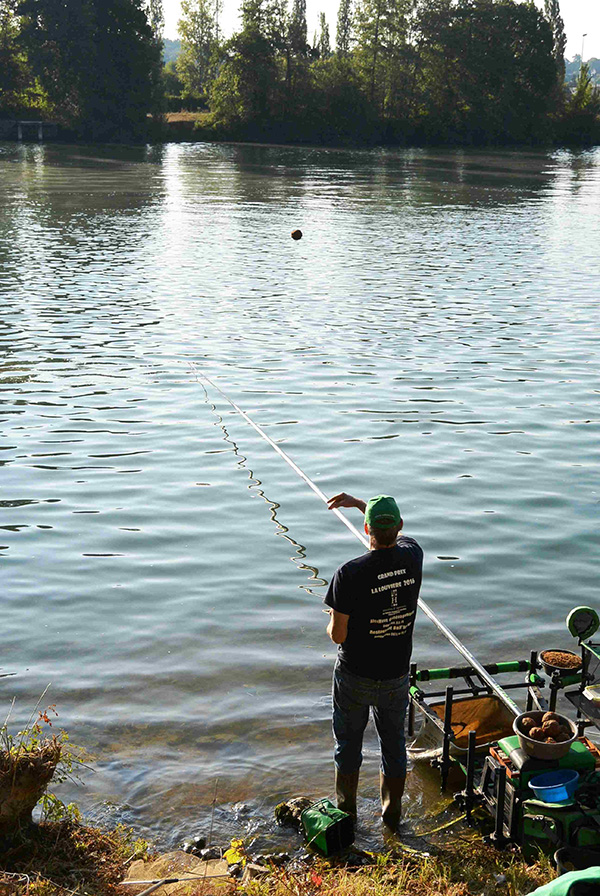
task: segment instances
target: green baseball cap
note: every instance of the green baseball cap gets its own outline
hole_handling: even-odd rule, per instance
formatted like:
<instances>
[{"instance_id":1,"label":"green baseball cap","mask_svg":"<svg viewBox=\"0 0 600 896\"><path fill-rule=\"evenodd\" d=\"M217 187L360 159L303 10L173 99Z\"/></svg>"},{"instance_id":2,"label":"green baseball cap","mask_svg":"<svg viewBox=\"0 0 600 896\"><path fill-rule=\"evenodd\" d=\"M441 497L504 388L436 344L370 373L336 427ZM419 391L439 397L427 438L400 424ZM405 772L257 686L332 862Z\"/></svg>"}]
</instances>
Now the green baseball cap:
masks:
<instances>
[{"instance_id":1,"label":"green baseball cap","mask_svg":"<svg viewBox=\"0 0 600 896\"><path fill-rule=\"evenodd\" d=\"M369 526L382 529L398 526L401 522L401 515L397 503L393 497L384 495L379 495L370 499L367 504L365 514L365 523Z\"/></svg>"}]
</instances>

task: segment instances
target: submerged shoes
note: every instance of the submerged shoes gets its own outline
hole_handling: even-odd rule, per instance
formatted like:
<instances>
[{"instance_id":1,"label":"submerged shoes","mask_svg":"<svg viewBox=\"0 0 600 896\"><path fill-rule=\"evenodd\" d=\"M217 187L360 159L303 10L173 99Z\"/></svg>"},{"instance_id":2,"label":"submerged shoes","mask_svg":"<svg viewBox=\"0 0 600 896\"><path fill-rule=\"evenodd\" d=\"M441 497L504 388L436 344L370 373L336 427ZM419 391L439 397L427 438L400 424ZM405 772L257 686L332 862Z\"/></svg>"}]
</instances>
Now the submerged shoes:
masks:
<instances>
[{"instance_id":1,"label":"submerged shoes","mask_svg":"<svg viewBox=\"0 0 600 896\"><path fill-rule=\"evenodd\" d=\"M402 796L403 796L406 777L405 776L394 778L386 776L380 773L380 786L382 813L382 820L385 826L393 832L397 831L402 816L401 809Z\"/></svg>"},{"instance_id":2,"label":"submerged shoes","mask_svg":"<svg viewBox=\"0 0 600 896\"><path fill-rule=\"evenodd\" d=\"M335 786L337 807L341 810L351 815L356 822L357 813L357 792L359 777L359 770L348 774L343 774L336 767L335 772Z\"/></svg>"},{"instance_id":3,"label":"submerged shoes","mask_svg":"<svg viewBox=\"0 0 600 896\"><path fill-rule=\"evenodd\" d=\"M380 787L382 814L382 820L385 826L392 832L396 832L402 817L401 806L405 783L405 776L394 778L380 774ZM336 767L335 772L335 786L337 807L351 815L356 823L357 809L357 793L359 777L359 771L348 774L342 774Z\"/></svg>"}]
</instances>

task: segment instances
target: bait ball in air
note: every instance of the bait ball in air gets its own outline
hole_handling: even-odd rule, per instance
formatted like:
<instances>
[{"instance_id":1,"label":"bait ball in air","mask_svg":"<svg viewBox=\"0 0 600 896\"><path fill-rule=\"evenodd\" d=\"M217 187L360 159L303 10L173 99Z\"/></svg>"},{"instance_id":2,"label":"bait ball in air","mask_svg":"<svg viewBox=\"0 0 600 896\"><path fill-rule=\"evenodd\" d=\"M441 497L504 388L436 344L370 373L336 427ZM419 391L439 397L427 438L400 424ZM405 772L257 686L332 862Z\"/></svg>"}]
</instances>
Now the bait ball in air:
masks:
<instances>
[{"instance_id":1,"label":"bait ball in air","mask_svg":"<svg viewBox=\"0 0 600 896\"><path fill-rule=\"evenodd\" d=\"M291 232L291 235L292 239L296 240L300 240L301 239L303 235L301 230L297 229Z\"/></svg>"}]
</instances>

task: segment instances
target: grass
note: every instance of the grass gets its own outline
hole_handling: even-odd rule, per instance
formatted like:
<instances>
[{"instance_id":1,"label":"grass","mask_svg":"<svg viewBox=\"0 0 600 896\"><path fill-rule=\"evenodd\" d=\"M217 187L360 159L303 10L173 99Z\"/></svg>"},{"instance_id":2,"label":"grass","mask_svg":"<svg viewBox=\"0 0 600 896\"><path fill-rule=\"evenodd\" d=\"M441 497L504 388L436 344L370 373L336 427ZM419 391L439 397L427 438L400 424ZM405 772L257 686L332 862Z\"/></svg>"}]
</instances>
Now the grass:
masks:
<instances>
[{"instance_id":1,"label":"grass","mask_svg":"<svg viewBox=\"0 0 600 896\"><path fill-rule=\"evenodd\" d=\"M243 884L233 880L219 886L219 896L367 896L522 896L555 877L549 862L544 856L536 863L527 865L516 852L500 852L485 844L478 834L456 838L440 847L438 854L427 857L402 851L373 856L373 864L355 869L346 868L341 860L318 860L312 865L295 870L275 869L266 877ZM3 856L2 864L9 877L0 872L0 891L21 896L68 896L75 893L90 896L115 896L128 892L117 885L125 876L131 859L148 857L148 843L136 841L131 831L121 827L111 832L104 832L69 821L37 825ZM214 885L207 881L189 884L190 896L207 896L216 892Z\"/></svg>"},{"instance_id":2,"label":"grass","mask_svg":"<svg viewBox=\"0 0 600 896\"><path fill-rule=\"evenodd\" d=\"M206 111L198 112L178 111L180 112L170 112L166 114L167 123L188 122L206 122L210 117L210 113Z\"/></svg>"},{"instance_id":3,"label":"grass","mask_svg":"<svg viewBox=\"0 0 600 896\"><path fill-rule=\"evenodd\" d=\"M439 854L428 858L404 856L396 857L392 854L377 856L375 864L353 871L318 863L305 872L293 874L285 871L277 871L268 879L249 883L236 892L250 896L368 896L523 896L555 876L547 859L528 866L518 854L499 852L483 843L479 836L469 838L460 838L442 848Z\"/></svg>"},{"instance_id":4,"label":"grass","mask_svg":"<svg viewBox=\"0 0 600 896\"><path fill-rule=\"evenodd\" d=\"M8 892L33 896L65 896L73 892L95 896L113 896L122 891L117 885L125 877L129 862L134 858L144 857L148 851L148 844L135 838L130 830L120 827L109 833L68 821L34 825L21 835L2 856L2 869L0 876L0 887L11 887Z\"/></svg>"}]
</instances>

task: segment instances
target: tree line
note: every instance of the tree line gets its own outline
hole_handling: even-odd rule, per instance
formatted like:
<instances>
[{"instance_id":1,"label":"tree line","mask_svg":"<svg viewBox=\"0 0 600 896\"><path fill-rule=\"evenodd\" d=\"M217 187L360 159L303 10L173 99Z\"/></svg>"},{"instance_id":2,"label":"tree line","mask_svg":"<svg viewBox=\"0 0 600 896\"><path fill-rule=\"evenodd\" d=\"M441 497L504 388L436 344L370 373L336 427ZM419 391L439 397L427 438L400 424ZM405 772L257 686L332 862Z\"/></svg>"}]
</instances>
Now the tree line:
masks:
<instances>
[{"instance_id":1,"label":"tree line","mask_svg":"<svg viewBox=\"0 0 600 896\"><path fill-rule=\"evenodd\" d=\"M24 107L39 108L91 139L143 138L151 114L156 127L167 107L185 106L205 110L197 129L198 137L284 142L496 145L558 142L600 143L600 93L587 66L581 63L574 87L565 87L565 36L558 0L545 0L543 11L531 0L340 0L334 39L324 14L320 14L318 31L309 41L305 0L241 0L240 29L227 39L221 29L222 0L183 0L179 27L182 44L177 61L162 68L162 0L0 0L0 117Z\"/></svg>"},{"instance_id":2,"label":"tree line","mask_svg":"<svg viewBox=\"0 0 600 896\"><path fill-rule=\"evenodd\" d=\"M37 118L56 121L82 139L123 141L146 139L148 132L148 113L160 113L164 100L162 49L162 0L0 0L0 118Z\"/></svg>"}]
</instances>

